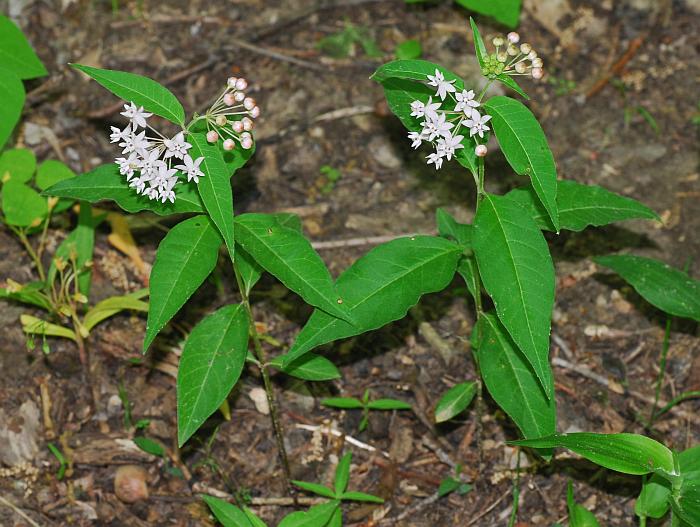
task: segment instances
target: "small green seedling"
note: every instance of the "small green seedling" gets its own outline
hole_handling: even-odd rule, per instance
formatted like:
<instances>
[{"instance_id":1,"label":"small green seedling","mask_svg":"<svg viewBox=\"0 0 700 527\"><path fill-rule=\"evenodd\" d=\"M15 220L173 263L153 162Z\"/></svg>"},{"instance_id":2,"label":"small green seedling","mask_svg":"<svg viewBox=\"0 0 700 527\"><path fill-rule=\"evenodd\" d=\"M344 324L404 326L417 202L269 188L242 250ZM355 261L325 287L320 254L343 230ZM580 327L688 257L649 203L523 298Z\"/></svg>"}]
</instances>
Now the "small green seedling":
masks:
<instances>
[{"instance_id":1,"label":"small green seedling","mask_svg":"<svg viewBox=\"0 0 700 527\"><path fill-rule=\"evenodd\" d=\"M47 446L50 452L52 453L59 463L59 468L56 474L56 477L59 481L62 480L65 475L68 466L68 462L62 452L52 443L48 443Z\"/></svg>"},{"instance_id":2,"label":"small green seedling","mask_svg":"<svg viewBox=\"0 0 700 527\"><path fill-rule=\"evenodd\" d=\"M360 46L368 57L381 57L382 53L375 41L372 37L368 28L354 25L346 21L344 29L339 32L329 35L321 39L317 45L318 49L324 54L336 59L346 58L355 55L356 44Z\"/></svg>"},{"instance_id":3,"label":"small green seedling","mask_svg":"<svg viewBox=\"0 0 700 527\"><path fill-rule=\"evenodd\" d=\"M325 194L329 194L335 187L337 183L342 177L342 173L338 169L334 168L329 165L323 165L319 170L325 177L327 181L321 188L321 192Z\"/></svg>"},{"instance_id":4,"label":"small green seedling","mask_svg":"<svg viewBox=\"0 0 700 527\"><path fill-rule=\"evenodd\" d=\"M461 474L462 468L460 464L455 467L454 475L448 476L441 481L437 492L438 492L439 497L444 497L451 493L456 492L458 495L463 496L472 490L472 486L469 484L461 480Z\"/></svg>"},{"instance_id":5,"label":"small green seedling","mask_svg":"<svg viewBox=\"0 0 700 527\"><path fill-rule=\"evenodd\" d=\"M574 501L573 488L572 482L569 480L567 488L567 504L569 515L569 527L599 527L599 524L594 514L584 507Z\"/></svg>"},{"instance_id":6,"label":"small green seedling","mask_svg":"<svg viewBox=\"0 0 700 527\"><path fill-rule=\"evenodd\" d=\"M369 401L369 390L366 389L361 400L353 397L347 397L325 398L320 403L325 406L343 409L362 409L362 418L359 425L359 431L365 430L368 424L369 414L369 410L411 410L411 405L405 402L393 399L386 398Z\"/></svg>"}]
</instances>

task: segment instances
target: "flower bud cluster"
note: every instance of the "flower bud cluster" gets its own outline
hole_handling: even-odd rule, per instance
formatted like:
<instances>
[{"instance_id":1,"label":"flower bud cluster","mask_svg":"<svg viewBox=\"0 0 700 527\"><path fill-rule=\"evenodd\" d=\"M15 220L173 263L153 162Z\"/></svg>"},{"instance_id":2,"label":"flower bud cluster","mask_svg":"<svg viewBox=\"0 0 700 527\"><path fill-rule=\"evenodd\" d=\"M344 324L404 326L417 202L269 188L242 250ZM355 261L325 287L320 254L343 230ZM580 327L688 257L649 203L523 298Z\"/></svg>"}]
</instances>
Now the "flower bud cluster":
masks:
<instances>
[{"instance_id":1,"label":"flower bud cluster","mask_svg":"<svg viewBox=\"0 0 700 527\"><path fill-rule=\"evenodd\" d=\"M535 80L543 77L543 61L527 42L520 44L520 35L514 31L505 36L496 36L491 40L496 52L485 57L482 69L482 74L490 79L502 74L515 76L522 75L532 76Z\"/></svg>"},{"instance_id":2,"label":"flower bud cluster","mask_svg":"<svg viewBox=\"0 0 700 527\"><path fill-rule=\"evenodd\" d=\"M220 139L224 150L231 151L239 145L242 149L247 150L253 147L253 137L251 132L254 127L254 121L260 114L260 109L254 99L246 95L245 91L248 86L247 81L243 78L230 77L227 81L227 86L216 101L205 114L208 129L207 140L211 143L217 143Z\"/></svg>"}]
</instances>

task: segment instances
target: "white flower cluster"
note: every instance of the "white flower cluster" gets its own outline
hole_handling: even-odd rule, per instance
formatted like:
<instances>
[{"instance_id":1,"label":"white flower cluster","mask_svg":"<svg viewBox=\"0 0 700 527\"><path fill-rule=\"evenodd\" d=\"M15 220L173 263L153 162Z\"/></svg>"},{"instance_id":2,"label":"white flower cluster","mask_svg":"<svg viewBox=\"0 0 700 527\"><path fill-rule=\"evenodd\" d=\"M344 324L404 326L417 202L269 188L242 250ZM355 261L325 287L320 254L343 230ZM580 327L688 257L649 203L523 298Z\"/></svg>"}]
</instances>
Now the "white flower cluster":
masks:
<instances>
[{"instance_id":1,"label":"white flower cluster","mask_svg":"<svg viewBox=\"0 0 700 527\"><path fill-rule=\"evenodd\" d=\"M479 111L480 103L473 90L463 90L459 93L454 85L455 80L447 81L442 72L436 69L434 75L427 75L428 85L435 88L436 96L441 100L433 102L432 95L426 103L416 100L411 103L411 116L425 119L420 123L423 129L419 132L410 132L408 136L412 141L412 148L418 148L424 141L429 142L435 147L435 151L427 156L427 164L433 164L436 169L440 169L444 159L451 160L457 150L464 148L462 142L465 136L459 133L469 131L469 137L477 136L483 140L484 133L490 130L487 124L492 116L482 115ZM481 156L485 155L485 145L479 145L475 151L477 155Z\"/></svg>"},{"instance_id":2,"label":"white flower cluster","mask_svg":"<svg viewBox=\"0 0 700 527\"><path fill-rule=\"evenodd\" d=\"M181 181L198 183L205 174L199 168L204 158L193 159L187 152L192 146L185 138L189 127L168 139L148 124L147 119L153 115L131 101L121 114L129 119L129 124L122 130L116 127L111 127L110 141L121 147L123 156L115 159L121 173L136 193L154 200L175 202L174 187ZM244 91L248 85L246 79L231 77L222 93L204 115L195 117L190 126L198 121L205 120L208 131L206 137L211 144L223 139L223 150L232 151L238 143L245 150L252 148L253 144L252 130L254 126L253 120L260 115L260 110L254 99L247 97ZM157 137L146 135L149 131L154 133Z\"/></svg>"},{"instance_id":3,"label":"white flower cluster","mask_svg":"<svg viewBox=\"0 0 700 527\"><path fill-rule=\"evenodd\" d=\"M117 143L125 157L119 157L115 159L121 174L125 176L130 187L135 189L136 193L147 197L152 200L169 201L174 204L175 198L174 188L180 180L177 173L181 171L187 177L187 181L198 183L200 177L205 176L199 167L204 158L200 157L194 161L187 152L193 146L186 141L182 130L172 138L166 138L148 124L147 120L153 114L145 112L143 107L137 107L134 102L124 105L125 111L120 114L130 119L130 123L122 130L116 127L111 127L110 142ZM147 130L153 131L158 137L146 136ZM178 159L182 164L175 165Z\"/></svg>"}]
</instances>

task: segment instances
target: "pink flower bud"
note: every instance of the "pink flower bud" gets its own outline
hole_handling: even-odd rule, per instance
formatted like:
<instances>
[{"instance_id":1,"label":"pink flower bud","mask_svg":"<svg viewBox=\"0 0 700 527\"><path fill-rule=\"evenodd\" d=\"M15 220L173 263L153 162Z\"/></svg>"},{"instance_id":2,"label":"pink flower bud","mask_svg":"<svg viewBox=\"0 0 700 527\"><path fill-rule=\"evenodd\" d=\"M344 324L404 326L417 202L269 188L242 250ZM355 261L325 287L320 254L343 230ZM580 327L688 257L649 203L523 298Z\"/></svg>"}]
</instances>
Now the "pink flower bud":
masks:
<instances>
[{"instance_id":1,"label":"pink flower bud","mask_svg":"<svg viewBox=\"0 0 700 527\"><path fill-rule=\"evenodd\" d=\"M252 140L252 136L249 132L245 132L241 134L241 140Z\"/></svg>"},{"instance_id":2,"label":"pink flower bud","mask_svg":"<svg viewBox=\"0 0 700 527\"><path fill-rule=\"evenodd\" d=\"M246 89L248 85L247 81L243 78L238 78L235 84L235 88L240 91L244 90Z\"/></svg>"},{"instance_id":3,"label":"pink flower bud","mask_svg":"<svg viewBox=\"0 0 700 527\"><path fill-rule=\"evenodd\" d=\"M476 146L475 151L475 155L478 157L482 157L486 156L488 151L487 146L483 144L480 144Z\"/></svg>"},{"instance_id":4,"label":"pink flower bud","mask_svg":"<svg viewBox=\"0 0 700 527\"><path fill-rule=\"evenodd\" d=\"M536 68L541 68L543 67L543 63L542 59L538 58L535 58L532 62L532 66Z\"/></svg>"},{"instance_id":5,"label":"pink flower bud","mask_svg":"<svg viewBox=\"0 0 700 527\"><path fill-rule=\"evenodd\" d=\"M249 115L253 118L258 118L260 115L260 110L258 106L256 106L250 110Z\"/></svg>"},{"instance_id":6,"label":"pink flower bud","mask_svg":"<svg viewBox=\"0 0 700 527\"><path fill-rule=\"evenodd\" d=\"M231 93L226 93L223 98L223 102L228 106L233 106L236 102L233 94Z\"/></svg>"},{"instance_id":7,"label":"pink flower bud","mask_svg":"<svg viewBox=\"0 0 700 527\"><path fill-rule=\"evenodd\" d=\"M531 73L533 78L536 79L541 79L543 76L543 72L542 68L533 68Z\"/></svg>"},{"instance_id":8,"label":"pink flower bud","mask_svg":"<svg viewBox=\"0 0 700 527\"><path fill-rule=\"evenodd\" d=\"M241 92L237 92L234 94L234 98L236 102L242 102L245 98L245 93Z\"/></svg>"},{"instance_id":9,"label":"pink flower bud","mask_svg":"<svg viewBox=\"0 0 700 527\"><path fill-rule=\"evenodd\" d=\"M222 126L226 125L227 121L227 119L224 115L220 115L216 117L215 121L218 126Z\"/></svg>"},{"instance_id":10,"label":"pink flower bud","mask_svg":"<svg viewBox=\"0 0 700 527\"><path fill-rule=\"evenodd\" d=\"M519 42L520 38L519 34L516 32L511 32L507 34L507 39L510 43L515 44Z\"/></svg>"},{"instance_id":11,"label":"pink flower bud","mask_svg":"<svg viewBox=\"0 0 700 527\"><path fill-rule=\"evenodd\" d=\"M248 97L244 99L243 104L246 110L252 110L252 108L256 106L255 101L253 98Z\"/></svg>"},{"instance_id":12,"label":"pink flower bud","mask_svg":"<svg viewBox=\"0 0 700 527\"><path fill-rule=\"evenodd\" d=\"M235 144L234 140L229 138L230 139L226 139L223 143L223 146L224 150L229 151L233 150L235 148Z\"/></svg>"},{"instance_id":13,"label":"pink flower bud","mask_svg":"<svg viewBox=\"0 0 700 527\"><path fill-rule=\"evenodd\" d=\"M229 77L227 80L227 84L228 88L233 89L235 89L237 80L238 80L237 77Z\"/></svg>"},{"instance_id":14,"label":"pink flower bud","mask_svg":"<svg viewBox=\"0 0 700 527\"><path fill-rule=\"evenodd\" d=\"M218 140L219 136L217 132L212 130L207 133L206 137L208 142L213 143L214 143Z\"/></svg>"},{"instance_id":15,"label":"pink flower bud","mask_svg":"<svg viewBox=\"0 0 700 527\"><path fill-rule=\"evenodd\" d=\"M232 127L235 132L239 133L243 132L244 128L244 125L242 121L235 121L232 123Z\"/></svg>"},{"instance_id":16,"label":"pink flower bud","mask_svg":"<svg viewBox=\"0 0 700 527\"><path fill-rule=\"evenodd\" d=\"M248 117L244 117L241 121L244 130L249 131L253 130L254 125L253 121L249 118Z\"/></svg>"},{"instance_id":17,"label":"pink flower bud","mask_svg":"<svg viewBox=\"0 0 700 527\"><path fill-rule=\"evenodd\" d=\"M241 141L241 145L243 149L247 150L251 148L253 144L253 142L251 138L246 138Z\"/></svg>"}]
</instances>

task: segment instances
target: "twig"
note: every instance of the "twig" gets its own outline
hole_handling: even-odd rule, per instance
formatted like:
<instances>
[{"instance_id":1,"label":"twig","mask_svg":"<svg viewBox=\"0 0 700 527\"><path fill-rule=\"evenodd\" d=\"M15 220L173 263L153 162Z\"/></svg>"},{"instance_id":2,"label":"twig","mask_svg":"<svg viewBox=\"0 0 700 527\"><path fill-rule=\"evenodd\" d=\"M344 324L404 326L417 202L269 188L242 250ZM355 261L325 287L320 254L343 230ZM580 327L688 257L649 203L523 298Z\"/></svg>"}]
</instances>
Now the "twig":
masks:
<instances>
[{"instance_id":1,"label":"twig","mask_svg":"<svg viewBox=\"0 0 700 527\"><path fill-rule=\"evenodd\" d=\"M10 501L1 496L0 497L0 503L5 505L12 510L18 515L28 522L33 527L42 527L37 523L30 517Z\"/></svg>"},{"instance_id":2,"label":"twig","mask_svg":"<svg viewBox=\"0 0 700 527\"><path fill-rule=\"evenodd\" d=\"M637 52L646 37L646 33L631 40L626 51L620 59L611 67L610 71L598 80L589 90L586 94L586 99L589 99L601 91L608 83L613 76L620 73Z\"/></svg>"},{"instance_id":3,"label":"twig","mask_svg":"<svg viewBox=\"0 0 700 527\"><path fill-rule=\"evenodd\" d=\"M556 333L552 332L551 337L553 341L561 350L564 354L568 360L572 360L574 356L570 348L566 342Z\"/></svg>"},{"instance_id":4,"label":"twig","mask_svg":"<svg viewBox=\"0 0 700 527\"><path fill-rule=\"evenodd\" d=\"M467 523L466 522L465 527L469 527L469 526L473 525L489 513L511 494L512 490L510 487L506 492L490 505Z\"/></svg>"},{"instance_id":5,"label":"twig","mask_svg":"<svg viewBox=\"0 0 700 527\"><path fill-rule=\"evenodd\" d=\"M440 498L440 494L436 490L436 492L407 508L395 518L388 518L380 522L380 525L393 525L405 519L410 516L415 514L426 508L436 502Z\"/></svg>"},{"instance_id":6,"label":"twig","mask_svg":"<svg viewBox=\"0 0 700 527\"><path fill-rule=\"evenodd\" d=\"M249 504L253 506L295 506L295 500L291 497L252 497ZM235 497L231 494L213 487L198 482L193 485L193 492L210 495L218 498L235 501ZM296 504L307 506L315 505L327 501L321 498L297 497Z\"/></svg>"},{"instance_id":7,"label":"twig","mask_svg":"<svg viewBox=\"0 0 700 527\"><path fill-rule=\"evenodd\" d=\"M349 436L334 428L328 426L324 426L300 424L295 424L296 428L308 431L314 432L318 431L327 435L331 435L335 437L342 437L347 443L364 450L371 452L376 452L387 458L390 457L388 453L380 450L373 446L358 440L351 436Z\"/></svg>"},{"instance_id":8,"label":"twig","mask_svg":"<svg viewBox=\"0 0 700 527\"><path fill-rule=\"evenodd\" d=\"M226 42L234 47L246 49L252 52L278 60L291 63L303 67L317 71L327 72L329 68L318 64L291 56L263 47L251 43L231 36Z\"/></svg>"}]
</instances>

